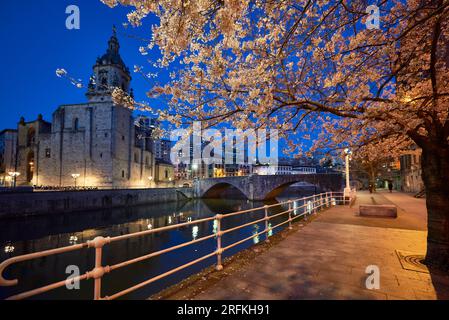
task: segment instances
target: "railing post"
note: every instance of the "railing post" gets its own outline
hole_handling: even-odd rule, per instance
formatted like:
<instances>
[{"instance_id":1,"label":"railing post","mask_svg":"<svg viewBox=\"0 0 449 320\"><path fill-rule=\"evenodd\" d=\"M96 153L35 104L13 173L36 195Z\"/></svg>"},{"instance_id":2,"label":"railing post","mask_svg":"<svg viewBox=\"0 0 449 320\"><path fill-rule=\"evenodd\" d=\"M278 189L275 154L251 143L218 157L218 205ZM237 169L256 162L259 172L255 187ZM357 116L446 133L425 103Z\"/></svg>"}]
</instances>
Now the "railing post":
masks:
<instances>
[{"instance_id":1,"label":"railing post","mask_svg":"<svg viewBox=\"0 0 449 320\"><path fill-rule=\"evenodd\" d=\"M219 271L223 270L222 259L222 251L223 253L222 246L222 236L221 225L222 215L218 214L216 215L217 223L217 261L216 270Z\"/></svg>"},{"instance_id":2,"label":"railing post","mask_svg":"<svg viewBox=\"0 0 449 320\"><path fill-rule=\"evenodd\" d=\"M101 300L101 280L104 274L109 272L110 270L109 266L103 267L102 264L102 250L104 245L110 242L110 237L105 238L100 236L91 241L87 242L89 248L95 248L95 268L88 272L88 279L93 278L94 280L94 300Z\"/></svg>"},{"instance_id":3,"label":"railing post","mask_svg":"<svg viewBox=\"0 0 449 320\"><path fill-rule=\"evenodd\" d=\"M266 205L264 206L265 212L265 226L266 242L268 243L270 242L268 232L269 232L268 228L269 230L269 221L268 210L268 206Z\"/></svg>"},{"instance_id":4,"label":"railing post","mask_svg":"<svg viewBox=\"0 0 449 320\"><path fill-rule=\"evenodd\" d=\"M102 275L94 278L94 300L100 300L101 298L101 281ZM102 247L97 247L99 248L95 248L95 269L102 268Z\"/></svg>"},{"instance_id":5,"label":"railing post","mask_svg":"<svg viewBox=\"0 0 449 320\"><path fill-rule=\"evenodd\" d=\"M302 218L306 221L307 221L308 211L308 205L305 199L303 197L302 199L302 208L303 212L302 213L304 218Z\"/></svg>"},{"instance_id":6,"label":"railing post","mask_svg":"<svg viewBox=\"0 0 449 320\"><path fill-rule=\"evenodd\" d=\"M289 229L292 230L292 211L293 209L292 200L290 200L288 201L289 211Z\"/></svg>"},{"instance_id":7,"label":"railing post","mask_svg":"<svg viewBox=\"0 0 449 320\"><path fill-rule=\"evenodd\" d=\"M336 205L336 201L333 197L333 193L331 190L330 195L330 205L331 207Z\"/></svg>"}]
</instances>

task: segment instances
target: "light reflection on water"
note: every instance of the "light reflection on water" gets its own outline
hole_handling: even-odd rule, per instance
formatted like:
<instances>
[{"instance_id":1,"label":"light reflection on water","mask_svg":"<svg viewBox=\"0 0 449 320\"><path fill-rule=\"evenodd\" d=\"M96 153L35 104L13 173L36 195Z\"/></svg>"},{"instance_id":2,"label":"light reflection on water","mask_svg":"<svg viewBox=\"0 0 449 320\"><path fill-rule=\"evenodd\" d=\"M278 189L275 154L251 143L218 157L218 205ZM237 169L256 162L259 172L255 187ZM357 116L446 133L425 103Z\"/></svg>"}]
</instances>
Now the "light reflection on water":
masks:
<instances>
[{"instance_id":1,"label":"light reflection on water","mask_svg":"<svg viewBox=\"0 0 449 320\"><path fill-rule=\"evenodd\" d=\"M253 238L253 242L254 244L258 244L260 241L260 236L258 235L260 227L257 224L252 227L254 227L254 231L252 233L255 237Z\"/></svg>"},{"instance_id":2,"label":"light reflection on water","mask_svg":"<svg viewBox=\"0 0 449 320\"><path fill-rule=\"evenodd\" d=\"M176 203L167 203L137 207L80 213L5 220L0 224L0 244L5 250L0 251L0 261L18 255L81 243L99 236L116 236L195 220L216 215L263 206L263 202L251 202L244 200L207 199ZM18 264L7 269L5 273L7 279L19 278L19 285L15 287L0 287L0 299L21 292L64 279L69 275L64 274L68 265L75 265L79 267L82 274L92 269L94 262L93 250L87 249ZM174 251L112 272L104 276L102 295L109 295L210 253L216 249L216 239L212 238L197 244ZM195 225L109 244L104 248L103 265L111 265L188 241L216 233L218 224L216 220ZM202 263L188 268L171 276L125 296L126 299L140 299L145 298L216 262L213 257ZM81 282L81 290L58 289L36 297L38 299L91 299L93 291L92 281ZM259 223L230 233L224 236L222 245L225 246L264 230L264 223ZM262 218L265 212L261 211L231 217L222 220L222 228L226 229L245 223ZM265 240L265 235L260 235L224 253L225 257ZM286 220L287 215L273 219L269 225L269 236L278 231L270 228ZM279 206L270 209L270 216L288 208ZM303 203L294 203L292 207L297 208ZM302 207L293 214L303 213Z\"/></svg>"}]
</instances>

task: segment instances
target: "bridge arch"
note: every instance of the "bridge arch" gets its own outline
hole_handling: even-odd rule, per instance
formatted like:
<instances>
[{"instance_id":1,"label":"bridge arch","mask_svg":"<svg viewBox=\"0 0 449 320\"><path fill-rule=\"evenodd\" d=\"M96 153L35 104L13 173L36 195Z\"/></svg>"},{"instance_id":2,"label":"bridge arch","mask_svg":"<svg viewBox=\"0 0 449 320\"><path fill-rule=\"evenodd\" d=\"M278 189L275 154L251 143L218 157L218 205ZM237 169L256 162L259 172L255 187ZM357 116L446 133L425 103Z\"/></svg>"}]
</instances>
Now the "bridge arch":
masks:
<instances>
[{"instance_id":1,"label":"bridge arch","mask_svg":"<svg viewBox=\"0 0 449 320\"><path fill-rule=\"evenodd\" d=\"M341 173L333 174L309 174L287 175L281 175L261 176L255 175L244 177L238 177L216 178L203 179L196 182L195 191L197 197L203 198L210 198L215 197L231 186L237 189L250 200L266 200L273 199L289 186L299 182L303 182L314 185L322 191L341 191L343 181Z\"/></svg>"},{"instance_id":2,"label":"bridge arch","mask_svg":"<svg viewBox=\"0 0 449 320\"><path fill-rule=\"evenodd\" d=\"M268 191L265 195L265 196L264 200L268 200L273 199L280 195L283 192L289 187L300 182L306 182L306 181L301 180L299 181L294 181L283 183L277 186L273 186L271 187L271 191ZM307 182L308 184L315 187L317 190L321 190L321 186L313 183Z\"/></svg>"},{"instance_id":3,"label":"bridge arch","mask_svg":"<svg viewBox=\"0 0 449 320\"><path fill-rule=\"evenodd\" d=\"M230 182L218 182L220 183L213 184L206 190L202 193L202 198L220 198L225 191L226 193L226 190L233 189L239 191L237 192L243 196L243 197L248 198L248 196L245 192L245 191L241 190L237 184L237 186Z\"/></svg>"}]
</instances>

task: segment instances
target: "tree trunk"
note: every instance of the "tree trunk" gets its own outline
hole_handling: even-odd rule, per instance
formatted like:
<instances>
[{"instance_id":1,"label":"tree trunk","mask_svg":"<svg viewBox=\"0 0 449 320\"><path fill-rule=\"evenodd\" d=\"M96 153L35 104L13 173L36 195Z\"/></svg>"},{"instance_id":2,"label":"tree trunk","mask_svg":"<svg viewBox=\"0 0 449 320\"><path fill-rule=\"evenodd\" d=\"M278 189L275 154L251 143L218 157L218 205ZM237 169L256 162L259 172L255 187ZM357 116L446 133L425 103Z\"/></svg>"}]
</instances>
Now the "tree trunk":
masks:
<instances>
[{"instance_id":1,"label":"tree trunk","mask_svg":"<svg viewBox=\"0 0 449 320\"><path fill-rule=\"evenodd\" d=\"M426 201L428 216L428 227L427 250L425 261L426 264L443 270L449 270L449 148L447 145L437 148L423 148L422 153L422 176L426 191Z\"/></svg>"},{"instance_id":2,"label":"tree trunk","mask_svg":"<svg viewBox=\"0 0 449 320\"><path fill-rule=\"evenodd\" d=\"M369 192L372 193L376 190L376 175L374 172L373 164L370 161L366 167L365 166L366 171L368 174L368 178Z\"/></svg>"},{"instance_id":3,"label":"tree trunk","mask_svg":"<svg viewBox=\"0 0 449 320\"><path fill-rule=\"evenodd\" d=\"M370 167L370 174L369 172L370 179L370 183L372 187L371 190L371 192L376 192L376 173L373 164L371 164Z\"/></svg>"}]
</instances>

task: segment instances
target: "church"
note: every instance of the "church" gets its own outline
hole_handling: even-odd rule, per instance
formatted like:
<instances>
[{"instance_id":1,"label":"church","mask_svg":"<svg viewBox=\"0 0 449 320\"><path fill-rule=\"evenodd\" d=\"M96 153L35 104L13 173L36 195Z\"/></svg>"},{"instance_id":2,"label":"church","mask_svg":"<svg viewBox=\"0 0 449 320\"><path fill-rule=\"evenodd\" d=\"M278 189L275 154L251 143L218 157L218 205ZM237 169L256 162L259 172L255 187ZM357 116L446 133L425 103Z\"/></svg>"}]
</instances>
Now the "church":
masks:
<instances>
[{"instance_id":1,"label":"church","mask_svg":"<svg viewBox=\"0 0 449 320\"><path fill-rule=\"evenodd\" d=\"M112 188L144 188L158 182L172 182L174 169L162 160L164 173L160 174L161 168L157 168L157 163L153 150L154 142L151 137L151 128L137 124L130 109L112 103L112 88L117 87L132 95L130 71L123 61L119 52L120 46L114 29L106 53L98 58L93 68L93 80L89 84L86 95L87 103L62 105L53 113L51 122L45 121L40 114L35 121L27 122L22 116L17 129L17 148L16 171L20 173L16 181L18 185L50 186L63 187L70 186Z\"/></svg>"}]
</instances>

